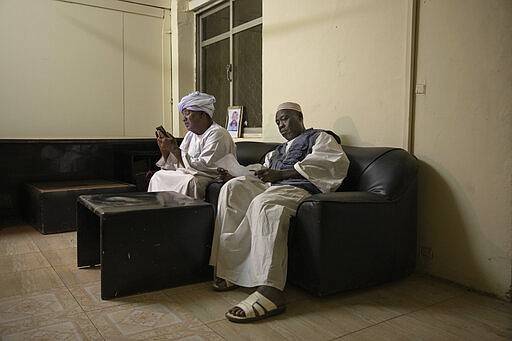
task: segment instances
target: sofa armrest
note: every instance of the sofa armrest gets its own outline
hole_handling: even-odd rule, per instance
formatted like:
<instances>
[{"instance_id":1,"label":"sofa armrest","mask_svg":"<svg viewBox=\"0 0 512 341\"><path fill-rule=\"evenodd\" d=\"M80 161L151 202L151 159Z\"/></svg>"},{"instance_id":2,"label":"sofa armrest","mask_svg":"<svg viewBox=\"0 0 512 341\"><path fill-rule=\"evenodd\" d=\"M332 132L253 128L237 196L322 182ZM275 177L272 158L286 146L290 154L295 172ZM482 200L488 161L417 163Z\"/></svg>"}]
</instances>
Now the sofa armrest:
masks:
<instances>
[{"instance_id":1,"label":"sofa armrest","mask_svg":"<svg viewBox=\"0 0 512 341\"><path fill-rule=\"evenodd\" d=\"M367 192L357 191L352 192L335 192L316 194L313 195L302 202L301 205L308 202L309 203L331 202L334 203L362 203L366 202L371 203L375 203L390 202L385 196L379 194Z\"/></svg>"},{"instance_id":2,"label":"sofa armrest","mask_svg":"<svg viewBox=\"0 0 512 341\"><path fill-rule=\"evenodd\" d=\"M401 200L389 200L383 195L365 192L336 192L313 195L300 204L290 230L289 257L289 278L291 282L319 296L350 289L372 285L402 277L413 271L415 265L416 245L415 209L408 209L411 204L415 207L415 202L405 202Z\"/></svg>"}]
</instances>

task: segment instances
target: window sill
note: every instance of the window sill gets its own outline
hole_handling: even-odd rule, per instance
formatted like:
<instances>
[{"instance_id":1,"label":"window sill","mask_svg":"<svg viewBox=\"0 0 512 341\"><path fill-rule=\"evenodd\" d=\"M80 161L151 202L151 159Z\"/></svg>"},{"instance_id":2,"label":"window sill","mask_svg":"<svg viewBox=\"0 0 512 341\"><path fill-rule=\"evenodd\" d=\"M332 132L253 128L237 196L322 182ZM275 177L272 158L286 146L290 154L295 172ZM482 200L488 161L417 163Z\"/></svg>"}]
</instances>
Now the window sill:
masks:
<instances>
[{"instance_id":1,"label":"window sill","mask_svg":"<svg viewBox=\"0 0 512 341\"><path fill-rule=\"evenodd\" d=\"M235 141L260 141L262 138L262 128L244 128L243 130L242 137L236 138L235 137Z\"/></svg>"}]
</instances>

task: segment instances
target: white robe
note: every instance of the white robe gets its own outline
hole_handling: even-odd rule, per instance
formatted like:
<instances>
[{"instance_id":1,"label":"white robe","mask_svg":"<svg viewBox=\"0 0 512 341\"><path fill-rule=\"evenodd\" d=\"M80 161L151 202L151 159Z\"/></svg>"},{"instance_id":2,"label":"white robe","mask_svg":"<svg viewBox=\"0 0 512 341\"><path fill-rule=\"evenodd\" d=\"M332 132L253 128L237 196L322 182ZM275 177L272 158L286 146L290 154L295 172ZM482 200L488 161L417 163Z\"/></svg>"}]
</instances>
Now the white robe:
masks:
<instances>
[{"instance_id":1,"label":"white robe","mask_svg":"<svg viewBox=\"0 0 512 341\"><path fill-rule=\"evenodd\" d=\"M157 164L161 169L152 176L148 188L148 192L173 191L184 194L197 199L204 199L207 185L217 177L216 162L228 153L236 155L236 148L232 138L227 130L214 122L201 136L188 131L180 145L182 157L185 167L179 165L177 160L171 153L165 162L162 156Z\"/></svg>"},{"instance_id":2,"label":"white robe","mask_svg":"<svg viewBox=\"0 0 512 341\"><path fill-rule=\"evenodd\" d=\"M298 204L312 194L303 189L287 185L283 186L273 186L269 183L265 183L254 177L241 176L228 181L221 189L218 202L218 211L216 219L210 263L216 267L216 275L243 287L254 287L264 285L271 286L283 291L286 281L288 256L287 243L290 218L295 215ZM321 132L316 138L312 151L305 159L295 164L294 168L323 192L335 191L341 184L347 173L349 160L339 144L328 134ZM271 154L266 156L265 166L268 166ZM293 140L288 142L287 148L292 144Z\"/></svg>"}]
</instances>

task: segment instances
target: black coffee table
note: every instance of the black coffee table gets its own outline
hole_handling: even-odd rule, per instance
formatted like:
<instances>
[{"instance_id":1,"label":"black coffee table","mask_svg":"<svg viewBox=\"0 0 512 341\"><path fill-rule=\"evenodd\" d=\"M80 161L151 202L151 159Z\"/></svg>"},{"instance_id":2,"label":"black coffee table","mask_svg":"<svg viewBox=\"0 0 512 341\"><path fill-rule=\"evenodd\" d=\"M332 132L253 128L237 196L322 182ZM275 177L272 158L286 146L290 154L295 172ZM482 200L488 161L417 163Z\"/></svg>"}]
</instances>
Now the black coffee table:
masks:
<instances>
[{"instance_id":1,"label":"black coffee table","mask_svg":"<svg viewBox=\"0 0 512 341\"><path fill-rule=\"evenodd\" d=\"M108 299L143 292L157 290L212 279L212 270L208 263L210 254L214 220L214 205L174 192L132 192L127 193L88 195L79 196L77 203L77 255L78 267L101 265L101 298Z\"/></svg>"}]
</instances>

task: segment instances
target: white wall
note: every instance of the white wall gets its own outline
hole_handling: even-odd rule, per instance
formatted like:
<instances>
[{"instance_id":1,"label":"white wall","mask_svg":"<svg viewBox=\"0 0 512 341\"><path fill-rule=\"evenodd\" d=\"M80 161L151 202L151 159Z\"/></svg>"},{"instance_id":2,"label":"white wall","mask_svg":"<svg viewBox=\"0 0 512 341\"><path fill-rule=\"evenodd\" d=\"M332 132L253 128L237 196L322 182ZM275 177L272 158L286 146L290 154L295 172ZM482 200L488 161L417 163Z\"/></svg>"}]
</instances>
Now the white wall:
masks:
<instances>
[{"instance_id":1,"label":"white wall","mask_svg":"<svg viewBox=\"0 0 512 341\"><path fill-rule=\"evenodd\" d=\"M426 94L417 96L416 106L414 152L420 160L419 244L432 250L433 258L420 257L420 270L504 297L511 286L512 244L512 0L463 0L435 1L420 1L417 82L426 84Z\"/></svg>"},{"instance_id":2,"label":"white wall","mask_svg":"<svg viewBox=\"0 0 512 341\"><path fill-rule=\"evenodd\" d=\"M407 72L407 36L409 21L408 11L410 0L361 0L357 1L339 0L310 1L283 0L279 1L264 1L263 28L263 133L265 139L281 139L274 122L275 107L282 101L296 101L302 105L307 126L332 130L343 136L344 143L355 145L375 145L402 146L406 132L403 122L409 112L405 104L409 94Z\"/></svg>"},{"instance_id":3,"label":"white wall","mask_svg":"<svg viewBox=\"0 0 512 341\"><path fill-rule=\"evenodd\" d=\"M0 5L0 106L0 138L64 138L153 136L154 127L162 123L165 116L170 117L170 89L164 89L163 65L169 64L169 51L163 50L165 39L169 40L169 35L162 35L164 10L135 4L126 4L130 12L51 0L1 0Z\"/></svg>"},{"instance_id":4,"label":"white wall","mask_svg":"<svg viewBox=\"0 0 512 341\"><path fill-rule=\"evenodd\" d=\"M182 137L186 134L187 130L183 123L181 115L178 110L177 106L181 98L196 89L195 84L195 32L195 28L194 13L188 10L188 0L171 0L172 34L172 97L173 101L172 106L173 129L171 130L174 136L178 136Z\"/></svg>"}]
</instances>

